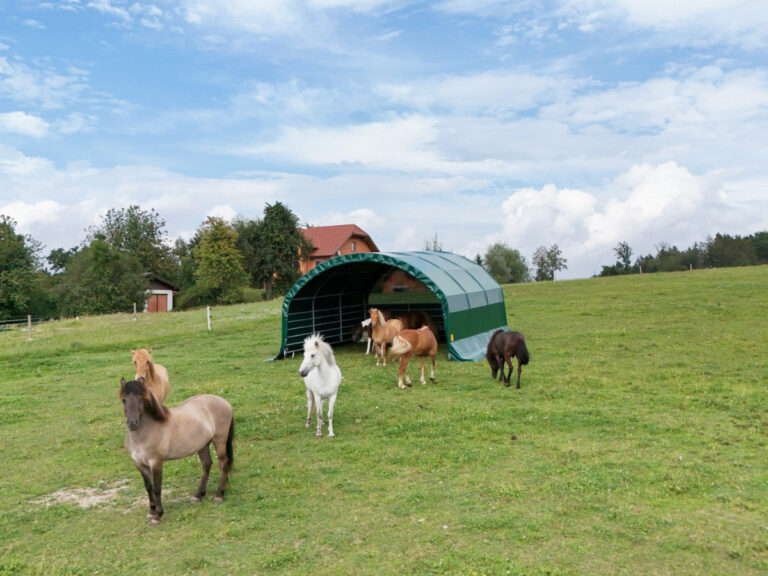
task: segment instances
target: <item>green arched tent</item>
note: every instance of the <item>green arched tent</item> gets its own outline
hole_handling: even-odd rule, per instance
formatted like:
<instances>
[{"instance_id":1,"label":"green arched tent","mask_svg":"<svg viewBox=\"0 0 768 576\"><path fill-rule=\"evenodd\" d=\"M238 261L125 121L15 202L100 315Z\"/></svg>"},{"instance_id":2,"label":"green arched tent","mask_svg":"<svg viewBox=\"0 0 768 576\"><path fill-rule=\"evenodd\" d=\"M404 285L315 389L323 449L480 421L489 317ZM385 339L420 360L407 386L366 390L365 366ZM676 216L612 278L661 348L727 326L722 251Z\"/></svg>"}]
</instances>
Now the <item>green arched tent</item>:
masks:
<instances>
[{"instance_id":1,"label":"green arched tent","mask_svg":"<svg viewBox=\"0 0 768 576\"><path fill-rule=\"evenodd\" d=\"M284 357L302 351L304 338L319 331L330 344L348 342L356 324L368 317L369 306L375 306L395 313L416 309L429 312L438 324L441 339L445 340L450 358L463 361L482 360L490 336L497 328L507 329L504 297L501 288L482 267L460 255L444 252L418 252L366 253L350 254L333 258L312 269L295 283L283 300L282 343L278 357ZM411 291L381 290L382 284L397 270L403 270L427 289Z\"/></svg>"}]
</instances>

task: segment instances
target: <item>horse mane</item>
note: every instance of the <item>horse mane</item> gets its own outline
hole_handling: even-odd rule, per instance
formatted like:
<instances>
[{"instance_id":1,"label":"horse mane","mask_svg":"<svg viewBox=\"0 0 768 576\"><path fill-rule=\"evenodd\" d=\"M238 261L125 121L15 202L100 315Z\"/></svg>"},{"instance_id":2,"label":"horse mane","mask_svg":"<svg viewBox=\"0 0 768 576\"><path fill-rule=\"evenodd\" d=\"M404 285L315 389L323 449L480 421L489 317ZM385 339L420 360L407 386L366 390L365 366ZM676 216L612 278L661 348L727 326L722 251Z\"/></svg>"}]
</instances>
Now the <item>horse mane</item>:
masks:
<instances>
[{"instance_id":1,"label":"horse mane","mask_svg":"<svg viewBox=\"0 0 768 576\"><path fill-rule=\"evenodd\" d=\"M323 335L319 333L315 333L305 339L305 348L313 343L316 343L318 349L329 365L335 365L335 356L331 345L325 342Z\"/></svg>"},{"instance_id":2,"label":"horse mane","mask_svg":"<svg viewBox=\"0 0 768 576\"><path fill-rule=\"evenodd\" d=\"M153 419L159 422L165 422L168 418L170 412L168 408L160 403L155 397L154 394L150 393L145 383L144 378L140 377L139 380L121 381L120 399L122 399L131 394L135 394L142 398L145 412Z\"/></svg>"}]
</instances>

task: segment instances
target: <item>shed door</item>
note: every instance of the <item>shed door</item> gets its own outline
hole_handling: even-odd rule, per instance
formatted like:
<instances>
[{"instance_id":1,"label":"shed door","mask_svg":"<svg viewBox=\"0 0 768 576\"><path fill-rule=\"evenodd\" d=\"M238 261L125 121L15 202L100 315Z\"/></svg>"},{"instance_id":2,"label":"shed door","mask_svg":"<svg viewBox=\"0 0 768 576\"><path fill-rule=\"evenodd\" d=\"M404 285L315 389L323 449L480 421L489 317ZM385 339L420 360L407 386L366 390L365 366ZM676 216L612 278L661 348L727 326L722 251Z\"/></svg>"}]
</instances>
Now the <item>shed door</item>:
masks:
<instances>
[{"instance_id":1,"label":"shed door","mask_svg":"<svg viewBox=\"0 0 768 576\"><path fill-rule=\"evenodd\" d=\"M148 312L152 313L161 312L167 312L167 294L154 294L149 297L147 307Z\"/></svg>"}]
</instances>

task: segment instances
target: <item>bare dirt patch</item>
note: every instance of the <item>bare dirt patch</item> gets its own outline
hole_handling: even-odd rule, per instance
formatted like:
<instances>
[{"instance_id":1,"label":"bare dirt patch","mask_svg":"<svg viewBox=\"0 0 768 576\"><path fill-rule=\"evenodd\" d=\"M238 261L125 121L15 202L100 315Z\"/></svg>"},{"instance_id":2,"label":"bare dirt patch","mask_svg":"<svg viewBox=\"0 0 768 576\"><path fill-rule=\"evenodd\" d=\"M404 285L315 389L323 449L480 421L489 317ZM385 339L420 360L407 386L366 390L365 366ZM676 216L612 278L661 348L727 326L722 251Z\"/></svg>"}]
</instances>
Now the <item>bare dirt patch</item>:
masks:
<instances>
[{"instance_id":1,"label":"bare dirt patch","mask_svg":"<svg viewBox=\"0 0 768 576\"><path fill-rule=\"evenodd\" d=\"M102 504L110 503L115 500L119 492L127 487L129 483L128 479L109 484L102 483L98 486L93 488L79 488L63 489L38 499L31 501L32 504L47 506L74 503L83 508L88 508Z\"/></svg>"}]
</instances>

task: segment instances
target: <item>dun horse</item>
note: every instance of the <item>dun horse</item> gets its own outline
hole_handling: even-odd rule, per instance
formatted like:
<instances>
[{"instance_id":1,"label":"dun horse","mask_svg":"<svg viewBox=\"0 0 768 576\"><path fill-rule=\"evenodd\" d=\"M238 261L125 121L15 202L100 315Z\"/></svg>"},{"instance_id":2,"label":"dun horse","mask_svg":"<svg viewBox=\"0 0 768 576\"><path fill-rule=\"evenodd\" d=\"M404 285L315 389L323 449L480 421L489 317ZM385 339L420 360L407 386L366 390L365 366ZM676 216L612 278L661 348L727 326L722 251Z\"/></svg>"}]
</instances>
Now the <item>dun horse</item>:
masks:
<instances>
[{"instance_id":1,"label":"dun horse","mask_svg":"<svg viewBox=\"0 0 768 576\"><path fill-rule=\"evenodd\" d=\"M386 345L392 342L393 338L403 329L403 325L401 321L396 319L385 320L384 314L378 308L370 308L370 315L372 330L372 337L374 341L374 349L376 357L376 365L379 366L379 352L384 366L386 366ZM376 345L380 347L379 351Z\"/></svg>"},{"instance_id":2,"label":"dun horse","mask_svg":"<svg viewBox=\"0 0 768 576\"><path fill-rule=\"evenodd\" d=\"M151 354L152 348L147 349L131 350L133 356L132 360L135 367L135 379L137 380L142 376L145 380L145 384L152 394L154 394L160 404L164 403L169 393L169 380L168 373L165 367L154 363Z\"/></svg>"},{"instance_id":3,"label":"dun horse","mask_svg":"<svg viewBox=\"0 0 768 576\"><path fill-rule=\"evenodd\" d=\"M408 329L395 336L389 353L394 356L399 355L400 359L398 375L398 387L402 389L411 385L411 381L406 372L407 364L412 356L420 357L421 364L421 383L426 384L424 373L425 357L429 356L431 360L431 367L430 380L435 381L435 364L438 345L435 335L426 325L417 330ZM405 384L402 380L405 376Z\"/></svg>"},{"instance_id":4,"label":"dun horse","mask_svg":"<svg viewBox=\"0 0 768 576\"><path fill-rule=\"evenodd\" d=\"M342 377L341 371L336 364L332 347L326 343L321 334L313 334L304 340L304 358L298 372L305 381L307 400L307 412L306 427L310 427L311 419L311 411L314 403L316 411L316 437L322 437L322 411L323 399L328 399L328 437L334 437L333 424L333 414L337 393Z\"/></svg>"},{"instance_id":5,"label":"dun horse","mask_svg":"<svg viewBox=\"0 0 768 576\"><path fill-rule=\"evenodd\" d=\"M486 358L490 366L493 378L496 379L498 374L498 379L504 382L506 386L510 386L510 380L513 371L511 357L517 357L517 383L516 388L520 390L521 365L529 364L530 356L526 344L525 337L519 332L513 331L507 332L499 328L492 336L487 347ZM508 372L505 377L504 368L505 362L508 367Z\"/></svg>"},{"instance_id":6,"label":"dun horse","mask_svg":"<svg viewBox=\"0 0 768 576\"><path fill-rule=\"evenodd\" d=\"M119 396L123 403L126 420L126 434L125 447L142 476L149 499L149 519L154 523L159 523L164 513L161 499L163 463L168 460L180 459L197 453L202 465L202 478L194 498L199 501L205 496L212 460L209 448L212 442L217 455L220 472L220 479L215 501L222 501L233 462L234 419L231 405L219 396L205 394L192 397L170 409L161 404L147 388L144 378L127 382L122 378Z\"/></svg>"}]
</instances>

